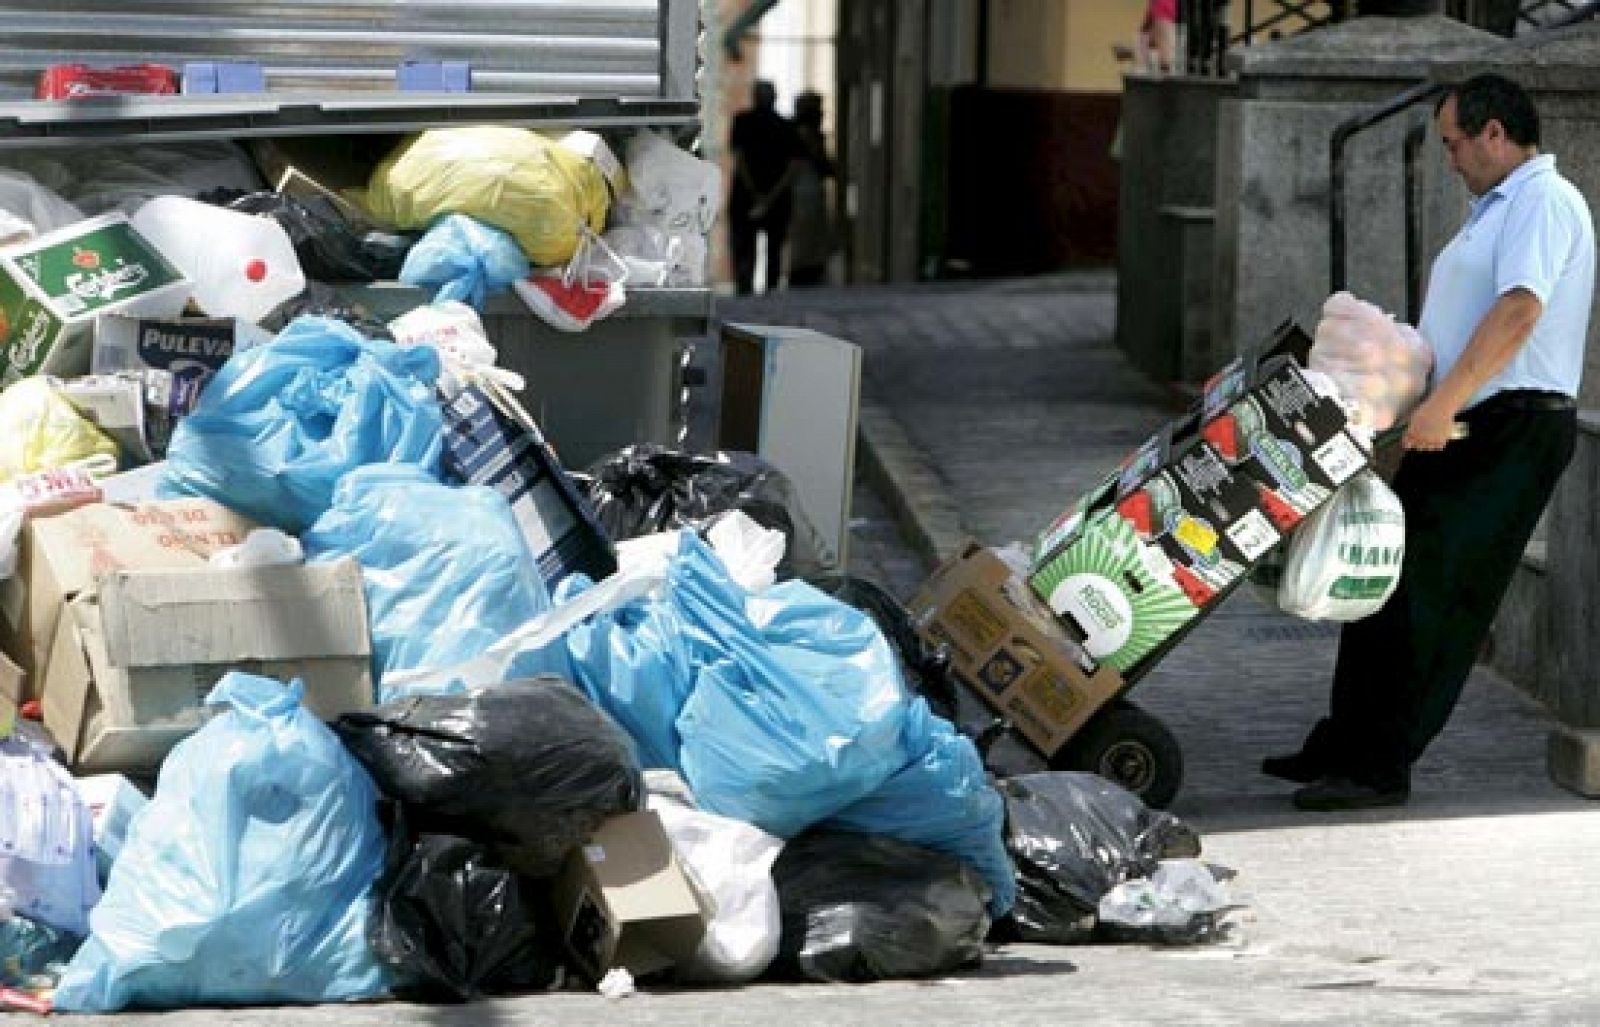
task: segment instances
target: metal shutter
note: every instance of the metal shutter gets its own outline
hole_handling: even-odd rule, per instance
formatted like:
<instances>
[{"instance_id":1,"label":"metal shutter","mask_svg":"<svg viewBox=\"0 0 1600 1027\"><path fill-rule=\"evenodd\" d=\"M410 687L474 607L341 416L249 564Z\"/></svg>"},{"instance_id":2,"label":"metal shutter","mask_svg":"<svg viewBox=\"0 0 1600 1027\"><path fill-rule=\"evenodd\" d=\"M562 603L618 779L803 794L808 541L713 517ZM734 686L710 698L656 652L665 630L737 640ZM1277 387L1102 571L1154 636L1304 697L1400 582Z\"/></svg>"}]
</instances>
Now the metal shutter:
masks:
<instances>
[{"instance_id":1,"label":"metal shutter","mask_svg":"<svg viewBox=\"0 0 1600 1027\"><path fill-rule=\"evenodd\" d=\"M0 100L30 98L39 72L54 63L104 64L154 62L178 66L196 60L255 60L265 65L271 93L392 89L395 66L407 59L466 60L474 66L474 91L579 98L694 100L699 0L0 0Z\"/></svg>"}]
</instances>

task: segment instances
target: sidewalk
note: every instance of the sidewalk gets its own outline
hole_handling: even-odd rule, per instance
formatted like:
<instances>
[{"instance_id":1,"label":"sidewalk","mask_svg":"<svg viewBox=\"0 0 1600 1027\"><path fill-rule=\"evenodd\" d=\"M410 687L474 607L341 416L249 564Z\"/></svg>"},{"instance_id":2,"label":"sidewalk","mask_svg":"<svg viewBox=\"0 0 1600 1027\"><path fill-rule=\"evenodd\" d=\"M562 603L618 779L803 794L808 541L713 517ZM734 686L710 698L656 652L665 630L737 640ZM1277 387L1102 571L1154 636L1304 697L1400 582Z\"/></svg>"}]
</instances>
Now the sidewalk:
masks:
<instances>
[{"instance_id":1,"label":"sidewalk","mask_svg":"<svg viewBox=\"0 0 1600 1027\"><path fill-rule=\"evenodd\" d=\"M1587 882L1600 835L1600 808L1554 787L1544 769L1546 718L1536 706L1486 667L1475 671L1454 720L1415 771L1412 800L1405 808L1335 816L1297 813L1287 803L1290 787L1256 772L1261 756L1292 750L1324 709L1337 629L1279 615L1242 589L1147 677L1131 695L1166 722L1184 746L1187 781L1173 809L1203 831L1208 857L1238 869L1253 906L1249 947L1349 975L1324 985L1333 989L1447 988L1531 995L1592 1005L1600 996L1585 949L1600 932L1600 897ZM864 288L723 301L717 312L723 320L804 324L858 343L864 350L862 464L886 470L872 479L925 558L947 551L967 534L992 545L1030 537L1174 412L1177 399L1133 370L1113 345L1115 285L1107 276L972 285Z\"/></svg>"}]
</instances>

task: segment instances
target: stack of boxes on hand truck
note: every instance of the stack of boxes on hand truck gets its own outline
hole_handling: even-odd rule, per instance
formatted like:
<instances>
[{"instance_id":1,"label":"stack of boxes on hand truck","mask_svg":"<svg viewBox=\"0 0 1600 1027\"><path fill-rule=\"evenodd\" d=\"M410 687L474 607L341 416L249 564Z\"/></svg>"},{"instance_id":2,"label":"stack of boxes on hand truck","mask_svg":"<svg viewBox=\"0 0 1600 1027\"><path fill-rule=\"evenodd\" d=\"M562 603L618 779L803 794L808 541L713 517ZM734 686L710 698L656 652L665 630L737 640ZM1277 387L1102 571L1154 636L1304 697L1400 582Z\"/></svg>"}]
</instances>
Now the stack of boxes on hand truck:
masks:
<instances>
[{"instance_id":1,"label":"stack of boxes on hand truck","mask_svg":"<svg viewBox=\"0 0 1600 1027\"><path fill-rule=\"evenodd\" d=\"M1047 758L1067 753L1071 741L1106 703L1133 686L1303 520L1369 463L1368 449L1349 429L1339 400L1318 390L1303 373L1312 341L1300 328L1286 322L1261 350L1240 357L1213 377L1192 409L1166 425L1038 537L1024 567L1011 567L996 553L974 545L939 569L911 604L928 637L952 647L952 663L965 682ZM1099 770L1091 753L1070 762Z\"/></svg>"}]
</instances>

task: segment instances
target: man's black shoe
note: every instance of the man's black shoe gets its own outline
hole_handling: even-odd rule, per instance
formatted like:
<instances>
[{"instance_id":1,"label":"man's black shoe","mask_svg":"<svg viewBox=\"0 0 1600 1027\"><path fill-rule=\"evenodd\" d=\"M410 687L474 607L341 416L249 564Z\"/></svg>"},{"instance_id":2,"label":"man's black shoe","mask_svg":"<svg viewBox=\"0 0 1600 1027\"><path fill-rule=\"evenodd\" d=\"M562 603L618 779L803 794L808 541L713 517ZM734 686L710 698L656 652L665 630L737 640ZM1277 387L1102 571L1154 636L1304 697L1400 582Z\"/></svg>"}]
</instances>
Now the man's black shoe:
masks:
<instances>
[{"instance_id":1,"label":"man's black shoe","mask_svg":"<svg viewBox=\"0 0 1600 1027\"><path fill-rule=\"evenodd\" d=\"M1326 812L1364 809L1402 805L1409 799L1409 787L1405 785L1384 788L1363 784L1344 777L1328 776L1293 792L1292 803L1299 810Z\"/></svg>"},{"instance_id":2,"label":"man's black shoe","mask_svg":"<svg viewBox=\"0 0 1600 1027\"><path fill-rule=\"evenodd\" d=\"M1326 774L1326 764L1302 751L1292 755L1263 758L1260 769L1265 775L1300 784L1309 784L1317 781Z\"/></svg>"}]
</instances>

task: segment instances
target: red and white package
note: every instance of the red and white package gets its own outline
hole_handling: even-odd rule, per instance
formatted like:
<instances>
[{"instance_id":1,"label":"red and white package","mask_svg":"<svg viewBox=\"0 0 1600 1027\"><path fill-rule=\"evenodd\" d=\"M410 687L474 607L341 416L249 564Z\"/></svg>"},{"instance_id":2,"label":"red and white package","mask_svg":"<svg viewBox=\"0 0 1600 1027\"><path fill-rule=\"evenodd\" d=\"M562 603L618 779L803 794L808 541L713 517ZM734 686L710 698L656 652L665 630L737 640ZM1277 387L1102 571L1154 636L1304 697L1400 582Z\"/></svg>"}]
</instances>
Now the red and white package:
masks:
<instances>
[{"instance_id":1,"label":"red and white package","mask_svg":"<svg viewBox=\"0 0 1600 1027\"><path fill-rule=\"evenodd\" d=\"M14 496L16 504L30 516L51 515L102 500L102 490L90 473L90 468L82 464L74 464L59 468L40 471L15 477L5 484L4 488Z\"/></svg>"},{"instance_id":2,"label":"red and white package","mask_svg":"<svg viewBox=\"0 0 1600 1027\"><path fill-rule=\"evenodd\" d=\"M36 85L35 98L42 100L79 99L109 96L136 95L169 95L179 93L179 77L175 69L162 65L146 63L108 67L94 67L83 64L62 64L49 66L41 75Z\"/></svg>"},{"instance_id":3,"label":"red and white package","mask_svg":"<svg viewBox=\"0 0 1600 1027\"><path fill-rule=\"evenodd\" d=\"M557 270L539 270L513 284L515 291L536 315L556 329L569 332L580 332L619 309L626 301L624 285L628 278L628 267L599 236L585 230L581 234L577 251L565 268Z\"/></svg>"},{"instance_id":4,"label":"red and white package","mask_svg":"<svg viewBox=\"0 0 1600 1027\"><path fill-rule=\"evenodd\" d=\"M625 292L620 282L567 280L562 272L536 272L514 284L514 288L531 310L552 327L569 332L580 332L622 306L625 301Z\"/></svg>"}]
</instances>

